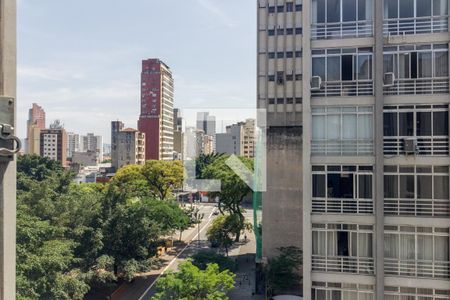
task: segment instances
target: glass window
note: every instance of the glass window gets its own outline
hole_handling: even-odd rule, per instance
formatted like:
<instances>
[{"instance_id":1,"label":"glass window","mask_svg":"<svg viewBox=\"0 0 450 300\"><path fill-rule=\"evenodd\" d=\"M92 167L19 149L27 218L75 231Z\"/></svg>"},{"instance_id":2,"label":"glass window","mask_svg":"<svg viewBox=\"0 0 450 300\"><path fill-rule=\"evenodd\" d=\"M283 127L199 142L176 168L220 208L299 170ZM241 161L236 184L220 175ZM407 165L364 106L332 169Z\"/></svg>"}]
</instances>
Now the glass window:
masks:
<instances>
[{"instance_id":1,"label":"glass window","mask_svg":"<svg viewBox=\"0 0 450 300\"><path fill-rule=\"evenodd\" d=\"M399 113L399 135L402 136L413 136L414 134L414 126L413 122L414 119L413 112L403 112Z\"/></svg>"},{"instance_id":2,"label":"glass window","mask_svg":"<svg viewBox=\"0 0 450 300\"><path fill-rule=\"evenodd\" d=\"M441 112L433 112L433 135L438 136L448 136L449 132L448 127L449 120L448 119L448 112L443 111Z\"/></svg>"},{"instance_id":3,"label":"glass window","mask_svg":"<svg viewBox=\"0 0 450 300\"><path fill-rule=\"evenodd\" d=\"M348 115L343 115L343 119L342 121L343 125L342 131L343 139L356 140L357 138L357 118L356 114L350 114Z\"/></svg>"},{"instance_id":4,"label":"glass window","mask_svg":"<svg viewBox=\"0 0 450 300\"><path fill-rule=\"evenodd\" d=\"M325 183L325 177L327 176L320 174L313 174L313 197L317 197L324 198L325 196L325 192L326 188Z\"/></svg>"},{"instance_id":5,"label":"glass window","mask_svg":"<svg viewBox=\"0 0 450 300\"><path fill-rule=\"evenodd\" d=\"M358 0L358 20L372 20L372 0Z\"/></svg>"},{"instance_id":6,"label":"glass window","mask_svg":"<svg viewBox=\"0 0 450 300\"><path fill-rule=\"evenodd\" d=\"M371 79L371 70L372 60L370 55L358 55L357 72L357 78L360 80L367 79Z\"/></svg>"},{"instance_id":7,"label":"glass window","mask_svg":"<svg viewBox=\"0 0 450 300\"><path fill-rule=\"evenodd\" d=\"M321 80L325 80L325 58L323 57L316 57L312 59L312 75L315 76L319 76L323 79Z\"/></svg>"},{"instance_id":8,"label":"glass window","mask_svg":"<svg viewBox=\"0 0 450 300\"><path fill-rule=\"evenodd\" d=\"M398 18L398 0L385 0L385 18Z\"/></svg>"},{"instance_id":9,"label":"glass window","mask_svg":"<svg viewBox=\"0 0 450 300\"><path fill-rule=\"evenodd\" d=\"M433 15L436 16L446 16L448 13L448 0L433 0Z\"/></svg>"},{"instance_id":10,"label":"glass window","mask_svg":"<svg viewBox=\"0 0 450 300\"><path fill-rule=\"evenodd\" d=\"M447 77L449 73L448 70L448 52L436 52L434 53L435 57L435 77Z\"/></svg>"},{"instance_id":11,"label":"glass window","mask_svg":"<svg viewBox=\"0 0 450 300\"><path fill-rule=\"evenodd\" d=\"M434 199L448 200L449 198L449 177L447 176L436 176L438 175L434 176Z\"/></svg>"},{"instance_id":12,"label":"glass window","mask_svg":"<svg viewBox=\"0 0 450 300\"><path fill-rule=\"evenodd\" d=\"M372 119L372 115L365 114L363 115L359 115L358 118L358 139L362 139L366 140L374 138L373 137L373 127L372 129L373 124Z\"/></svg>"},{"instance_id":13,"label":"glass window","mask_svg":"<svg viewBox=\"0 0 450 300\"><path fill-rule=\"evenodd\" d=\"M396 66L397 66L396 60L397 56L393 54L384 54L384 60L383 58L384 68L384 72L387 73L392 73L397 74Z\"/></svg>"},{"instance_id":14,"label":"glass window","mask_svg":"<svg viewBox=\"0 0 450 300\"><path fill-rule=\"evenodd\" d=\"M435 246L434 244L435 252L435 260L438 261L443 261L447 262L450 260L449 253L449 237L443 236L435 236Z\"/></svg>"},{"instance_id":15,"label":"glass window","mask_svg":"<svg viewBox=\"0 0 450 300\"><path fill-rule=\"evenodd\" d=\"M313 23L325 23L325 11L326 13L325 6L325 0L313 0L312 5L313 19Z\"/></svg>"},{"instance_id":16,"label":"glass window","mask_svg":"<svg viewBox=\"0 0 450 300\"><path fill-rule=\"evenodd\" d=\"M400 14L400 18L413 18L414 16L414 1L412 0L399 0L399 5L400 11L399 9Z\"/></svg>"},{"instance_id":17,"label":"glass window","mask_svg":"<svg viewBox=\"0 0 450 300\"><path fill-rule=\"evenodd\" d=\"M313 121L313 132L312 136L313 140L321 140L326 139L326 130L325 126L326 120L325 122L326 118L327 117L318 115L312 117Z\"/></svg>"},{"instance_id":18,"label":"glass window","mask_svg":"<svg viewBox=\"0 0 450 300\"><path fill-rule=\"evenodd\" d=\"M328 115L327 120L327 139L332 140L336 140L340 138L341 137L340 130L341 125L340 124L340 116L338 115Z\"/></svg>"},{"instance_id":19,"label":"glass window","mask_svg":"<svg viewBox=\"0 0 450 300\"><path fill-rule=\"evenodd\" d=\"M430 52L419 52L418 55L418 67L419 71L418 76L420 78L431 78L432 76L432 53Z\"/></svg>"},{"instance_id":20,"label":"glass window","mask_svg":"<svg viewBox=\"0 0 450 300\"><path fill-rule=\"evenodd\" d=\"M417 198L422 199L432 199L432 176L430 175L418 175L417 178Z\"/></svg>"},{"instance_id":21,"label":"glass window","mask_svg":"<svg viewBox=\"0 0 450 300\"><path fill-rule=\"evenodd\" d=\"M433 247L430 245L433 245L433 237L430 235L418 235L417 238L417 259L422 260L433 260Z\"/></svg>"},{"instance_id":22,"label":"glass window","mask_svg":"<svg viewBox=\"0 0 450 300\"><path fill-rule=\"evenodd\" d=\"M417 136L431 136L432 134L431 130L432 132L431 112L417 112Z\"/></svg>"},{"instance_id":23,"label":"glass window","mask_svg":"<svg viewBox=\"0 0 450 300\"><path fill-rule=\"evenodd\" d=\"M291 2L287 2L286 5L286 11L289 12L293 12L294 8L294 4Z\"/></svg>"},{"instance_id":24,"label":"glass window","mask_svg":"<svg viewBox=\"0 0 450 300\"><path fill-rule=\"evenodd\" d=\"M341 61L340 57L336 56L332 56L327 58L327 81L340 81L341 70L340 61Z\"/></svg>"},{"instance_id":25,"label":"glass window","mask_svg":"<svg viewBox=\"0 0 450 300\"><path fill-rule=\"evenodd\" d=\"M385 234L384 239L384 253L386 258L398 258L399 254L398 253L398 235L394 234Z\"/></svg>"},{"instance_id":26,"label":"glass window","mask_svg":"<svg viewBox=\"0 0 450 300\"><path fill-rule=\"evenodd\" d=\"M399 68L398 73L399 78L410 78L410 54L408 53L400 53L399 56Z\"/></svg>"},{"instance_id":27,"label":"glass window","mask_svg":"<svg viewBox=\"0 0 450 300\"><path fill-rule=\"evenodd\" d=\"M414 185L415 187L414 180L414 175L400 175L400 198L414 198L415 194L415 190Z\"/></svg>"},{"instance_id":28,"label":"glass window","mask_svg":"<svg viewBox=\"0 0 450 300\"><path fill-rule=\"evenodd\" d=\"M398 198L398 176L396 175L385 175L384 178L384 197L387 198Z\"/></svg>"},{"instance_id":29,"label":"glass window","mask_svg":"<svg viewBox=\"0 0 450 300\"><path fill-rule=\"evenodd\" d=\"M385 113L384 113L383 117L384 127L384 136L397 136L398 132L397 123L397 113L389 112Z\"/></svg>"},{"instance_id":30,"label":"glass window","mask_svg":"<svg viewBox=\"0 0 450 300\"><path fill-rule=\"evenodd\" d=\"M358 182L359 188L359 198L364 199L371 199L372 197L372 176L370 175L359 175L359 184Z\"/></svg>"},{"instance_id":31,"label":"glass window","mask_svg":"<svg viewBox=\"0 0 450 300\"><path fill-rule=\"evenodd\" d=\"M417 1L416 6L416 13L417 17L420 17L431 16L431 0L415 0Z\"/></svg>"},{"instance_id":32,"label":"glass window","mask_svg":"<svg viewBox=\"0 0 450 300\"><path fill-rule=\"evenodd\" d=\"M329 23L336 22L340 22L341 20L340 11L340 0L327 0L327 22Z\"/></svg>"},{"instance_id":33,"label":"glass window","mask_svg":"<svg viewBox=\"0 0 450 300\"><path fill-rule=\"evenodd\" d=\"M356 21L356 0L342 0L343 14L343 21L345 22Z\"/></svg>"},{"instance_id":34,"label":"glass window","mask_svg":"<svg viewBox=\"0 0 450 300\"><path fill-rule=\"evenodd\" d=\"M327 184L328 190L328 196L331 198L345 198L350 199L354 198L353 195L353 174L328 174Z\"/></svg>"},{"instance_id":35,"label":"glass window","mask_svg":"<svg viewBox=\"0 0 450 300\"><path fill-rule=\"evenodd\" d=\"M409 235L404 234L400 235L400 246L399 244L400 259L405 260L413 260L416 258L415 255L415 236L413 235Z\"/></svg>"}]
</instances>

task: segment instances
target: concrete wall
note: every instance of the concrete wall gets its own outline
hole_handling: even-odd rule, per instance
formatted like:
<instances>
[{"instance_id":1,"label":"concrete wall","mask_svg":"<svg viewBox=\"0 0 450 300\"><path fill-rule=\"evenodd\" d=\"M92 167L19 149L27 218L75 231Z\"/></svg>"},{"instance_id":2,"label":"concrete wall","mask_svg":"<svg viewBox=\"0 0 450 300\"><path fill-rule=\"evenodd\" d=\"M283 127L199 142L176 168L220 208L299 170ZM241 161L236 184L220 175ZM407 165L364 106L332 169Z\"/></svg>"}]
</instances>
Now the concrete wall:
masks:
<instances>
[{"instance_id":1,"label":"concrete wall","mask_svg":"<svg viewBox=\"0 0 450 300\"><path fill-rule=\"evenodd\" d=\"M269 127L267 135L267 192L263 192L263 214L262 225L263 257L269 258L278 255L277 248L281 247L290 246L302 247L302 224L303 220L302 209L302 127Z\"/></svg>"}]
</instances>

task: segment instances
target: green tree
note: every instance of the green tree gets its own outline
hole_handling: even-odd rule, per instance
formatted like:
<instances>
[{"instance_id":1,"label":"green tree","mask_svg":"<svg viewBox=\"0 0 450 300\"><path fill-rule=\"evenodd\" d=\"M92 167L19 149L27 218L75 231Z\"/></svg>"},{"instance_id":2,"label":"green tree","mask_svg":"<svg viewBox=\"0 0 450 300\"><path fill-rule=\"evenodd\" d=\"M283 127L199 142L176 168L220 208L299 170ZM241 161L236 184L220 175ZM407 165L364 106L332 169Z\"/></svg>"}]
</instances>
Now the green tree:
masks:
<instances>
[{"instance_id":1,"label":"green tree","mask_svg":"<svg viewBox=\"0 0 450 300\"><path fill-rule=\"evenodd\" d=\"M183 166L181 161L161 161L151 160L146 162L142 169L142 173L146 179L149 186L150 190L155 197L161 200L166 200L170 196L174 189L178 189L182 187L184 172Z\"/></svg>"},{"instance_id":2,"label":"green tree","mask_svg":"<svg viewBox=\"0 0 450 300\"><path fill-rule=\"evenodd\" d=\"M208 264L216 263L219 267L220 271L227 270L233 271L235 268L235 264L233 260L225 256L214 251L200 251L192 256L192 263L200 269L205 270Z\"/></svg>"},{"instance_id":3,"label":"green tree","mask_svg":"<svg viewBox=\"0 0 450 300\"><path fill-rule=\"evenodd\" d=\"M212 153L214 154L205 154L201 153L196 159L196 178L199 179L204 179L204 173L207 167L213 163L215 161L220 158L224 156L224 154Z\"/></svg>"},{"instance_id":4,"label":"green tree","mask_svg":"<svg viewBox=\"0 0 450 300\"><path fill-rule=\"evenodd\" d=\"M246 227L244 214L244 210L241 206L243 199L251 193L250 187L236 175L226 163L228 156L222 156L217 159L204 170L203 174L205 178L221 180L221 191L210 193L211 198L215 198L217 195L219 199L219 209L222 213L226 212L236 217L234 231L236 241L239 241L241 233ZM251 171L253 168L253 160L245 157L240 157L241 162Z\"/></svg>"},{"instance_id":5,"label":"green tree","mask_svg":"<svg viewBox=\"0 0 450 300\"><path fill-rule=\"evenodd\" d=\"M214 219L214 220L210 226L207 231L207 237L213 246L217 246L225 250L227 257L228 255L228 251L229 247L234 243L232 238L234 230L230 215L221 215Z\"/></svg>"},{"instance_id":6,"label":"green tree","mask_svg":"<svg viewBox=\"0 0 450 300\"><path fill-rule=\"evenodd\" d=\"M164 277L160 278L157 283L158 293L151 298L154 300L174 300L178 299L189 300L193 300L228 299L227 292L233 288L235 283L234 279L235 275L228 270L221 271L220 273L218 264L209 264L205 270L201 270L189 261L179 264L179 271L176 273L170 273Z\"/></svg>"},{"instance_id":7,"label":"green tree","mask_svg":"<svg viewBox=\"0 0 450 300\"><path fill-rule=\"evenodd\" d=\"M273 292L277 292L290 291L299 287L301 282L300 270L302 265L302 252L299 248L291 246L292 247L282 247L278 249L280 253L278 257L269 259L265 272L267 287Z\"/></svg>"}]
</instances>

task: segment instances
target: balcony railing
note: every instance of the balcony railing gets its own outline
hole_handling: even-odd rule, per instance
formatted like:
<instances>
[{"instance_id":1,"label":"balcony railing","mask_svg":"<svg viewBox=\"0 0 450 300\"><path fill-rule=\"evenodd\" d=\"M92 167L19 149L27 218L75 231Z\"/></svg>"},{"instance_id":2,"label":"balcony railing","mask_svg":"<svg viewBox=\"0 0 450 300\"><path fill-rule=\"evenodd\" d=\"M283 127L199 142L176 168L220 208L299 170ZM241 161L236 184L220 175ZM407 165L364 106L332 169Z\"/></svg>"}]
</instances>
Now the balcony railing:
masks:
<instances>
[{"instance_id":1,"label":"balcony railing","mask_svg":"<svg viewBox=\"0 0 450 300\"><path fill-rule=\"evenodd\" d=\"M384 209L385 215L408 216L422 216L445 217L450 217L450 204L449 200L431 199L384 199Z\"/></svg>"},{"instance_id":2,"label":"balcony railing","mask_svg":"<svg viewBox=\"0 0 450 300\"><path fill-rule=\"evenodd\" d=\"M360 80L356 81L327 81L323 82L320 90L312 90L310 94L314 97L322 97L345 96L362 96L373 95L373 80Z\"/></svg>"},{"instance_id":3,"label":"balcony railing","mask_svg":"<svg viewBox=\"0 0 450 300\"><path fill-rule=\"evenodd\" d=\"M427 260L401 260L397 259L385 258L384 263L384 270L386 275L403 276L413 277L434 278L450 278L450 262L446 261L435 261L435 262Z\"/></svg>"},{"instance_id":4,"label":"balcony railing","mask_svg":"<svg viewBox=\"0 0 450 300\"><path fill-rule=\"evenodd\" d=\"M316 40L319 39L336 39L341 38L364 37L368 37L373 36L373 23L370 19L369 21L347 22L325 23L317 23L311 25L311 38Z\"/></svg>"},{"instance_id":5,"label":"balcony railing","mask_svg":"<svg viewBox=\"0 0 450 300\"><path fill-rule=\"evenodd\" d=\"M415 153L408 153L422 156L449 156L449 136L432 136L430 137L417 137L417 144L416 148ZM397 136L399 137L384 137L384 155L406 155L404 144L405 139L412 138L410 137Z\"/></svg>"},{"instance_id":6,"label":"balcony railing","mask_svg":"<svg viewBox=\"0 0 450 300\"><path fill-rule=\"evenodd\" d=\"M350 273L357 274L374 274L374 258L352 257L343 257L339 256L335 257L327 257L316 255L312 255L312 270L320 272Z\"/></svg>"},{"instance_id":7,"label":"balcony railing","mask_svg":"<svg viewBox=\"0 0 450 300\"><path fill-rule=\"evenodd\" d=\"M393 86L384 87L384 95L404 95L427 94L449 94L449 77L445 78L430 78L408 79L397 79Z\"/></svg>"},{"instance_id":8,"label":"balcony railing","mask_svg":"<svg viewBox=\"0 0 450 300\"><path fill-rule=\"evenodd\" d=\"M385 36L392 35L407 35L422 34L431 33L448 32L448 16L438 16L436 17L424 17L412 18L390 19L384 20L383 29Z\"/></svg>"},{"instance_id":9,"label":"balcony railing","mask_svg":"<svg viewBox=\"0 0 450 300\"><path fill-rule=\"evenodd\" d=\"M319 199L315 198L317 199L312 199L312 213L327 214L327 213L334 214L373 214L373 199Z\"/></svg>"},{"instance_id":10,"label":"balcony railing","mask_svg":"<svg viewBox=\"0 0 450 300\"><path fill-rule=\"evenodd\" d=\"M313 140L311 143L311 151L313 155L336 156L364 155L373 155L373 140Z\"/></svg>"}]
</instances>

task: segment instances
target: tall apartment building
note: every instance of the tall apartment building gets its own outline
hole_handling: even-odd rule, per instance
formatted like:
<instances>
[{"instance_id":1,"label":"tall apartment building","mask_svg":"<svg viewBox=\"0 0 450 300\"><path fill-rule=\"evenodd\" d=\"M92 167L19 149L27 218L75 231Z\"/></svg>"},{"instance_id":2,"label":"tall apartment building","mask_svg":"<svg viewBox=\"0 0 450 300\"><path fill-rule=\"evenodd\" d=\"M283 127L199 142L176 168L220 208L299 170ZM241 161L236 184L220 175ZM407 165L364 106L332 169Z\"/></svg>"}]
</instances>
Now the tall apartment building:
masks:
<instances>
[{"instance_id":1,"label":"tall apartment building","mask_svg":"<svg viewBox=\"0 0 450 300\"><path fill-rule=\"evenodd\" d=\"M35 103L33 102L32 107L29 111L29 116L27 122L27 129L26 150L26 154L40 154L40 131L46 128L45 120L46 122L45 113L43 108Z\"/></svg>"},{"instance_id":2,"label":"tall apartment building","mask_svg":"<svg viewBox=\"0 0 450 300\"><path fill-rule=\"evenodd\" d=\"M49 158L56 161L60 162L63 167L67 167L67 136L66 131L62 128L57 128L53 129L45 129L40 131L40 156Z\"/></svg>"},{"instance_id":3,"label":"tall apartment building","mask_svg":"<svg viewBox=\"0 0 450 300\"><path fill-rule=\"evenodd\" d=\"M146 137L146 160L173 160L173 126L174 121L173 110L174 86L173 78L170 68L164 63L158 59L150 59L142 61L141 87L141 112L138 124L139 131L145 133Z\"/></svg>"},{"instance_id":4,"label":"tall apartment building","mask_svg":"<svg viewBox=\"0 0 450 300\"><path fill-rule=\"evenodd\" d=\"M81 145L80 135L72 132L68 132L67 134L68 142L67 153L67 157L72 158L74 152L81 152Z\"/></svg>"},{"instance_id":5,"label":"tall apartment building","mask_svg":"<svg viewBox=\"0 0 450 300\"><path fill-rule=\"evenodd\" d=\"M112 167L117 170L124 166L136 164L137 165L141 165L145 164L145 133L142 133L137 130L129 128L124 129L124 124L120 121L113 121L111 131L111 149Z\"/></svg>"},{"instance_id":6,"label":"tall apartment building","mask_svg":"<svg viewBox=\"0 0 450 300\"><path fill-rule=\"evenodd\" d=\"M83 152L88 152L92 151L98 153L98 156L99 162L103 161L103 140L102 136L96 135L93 133L88 133L87 135L83 136L80 137L80 151Z\"/></svg>"},{"instance_id":7,"label":"tall apartment building","mask_svg":"<svg viewBox=\"0 0 450 300\"><path fill-rule=\"evenodd\" d=\"M268 125L267 175L268 191L263 194L262 252L265 257L276 255L275 247L294 245L303 248L303 295L305 299L396 299L450 299L450 282L449 117L449 15L448 0L258 0L258 107L267 109Z\"/></svg>"},{"instance_id":8,"label":"tall apartment building","mask_svg":"<svg viewBox=\"0 0 450 300\"><path fill-rule=\"evenodd\" d=\"M182 118L180 109L176 108L174 108L174 120L173 145L174 159L178 159L181 160L183 159L184 143L183 122L183 118Z\"/></svg>"}]
</instances>

